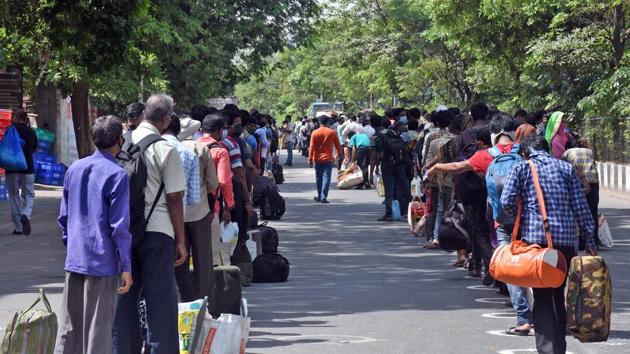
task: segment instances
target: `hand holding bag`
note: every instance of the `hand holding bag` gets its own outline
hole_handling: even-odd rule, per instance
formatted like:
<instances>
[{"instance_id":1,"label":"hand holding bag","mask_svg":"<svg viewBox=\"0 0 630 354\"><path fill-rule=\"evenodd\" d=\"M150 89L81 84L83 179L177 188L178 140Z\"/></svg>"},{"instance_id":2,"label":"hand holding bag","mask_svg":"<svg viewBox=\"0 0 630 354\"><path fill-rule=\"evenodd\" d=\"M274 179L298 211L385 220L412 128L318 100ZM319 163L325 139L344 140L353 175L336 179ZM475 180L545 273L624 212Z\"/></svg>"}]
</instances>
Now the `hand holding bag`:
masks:
<instances>
[{"instance_id":1,"label":"hand holding bag","mask_svg":"<svg viewBox=\"0 0 630 354\"><path fill-rule=\"evenodd\" d=\"M564 283L567 272L567 263L562 253L554 249L542 190L539 182L537 170L534 164L530 159L529 163L545 230L545 234L547 241L547 249L535 244L529 244L521 240L517 240L522 212L522 202L518 200L518 211L510 244L498 247L495 251L490 263L490 273L494 279L509 284L523 287L542 288L558 288Z\"/></svg>"}]
</instances>

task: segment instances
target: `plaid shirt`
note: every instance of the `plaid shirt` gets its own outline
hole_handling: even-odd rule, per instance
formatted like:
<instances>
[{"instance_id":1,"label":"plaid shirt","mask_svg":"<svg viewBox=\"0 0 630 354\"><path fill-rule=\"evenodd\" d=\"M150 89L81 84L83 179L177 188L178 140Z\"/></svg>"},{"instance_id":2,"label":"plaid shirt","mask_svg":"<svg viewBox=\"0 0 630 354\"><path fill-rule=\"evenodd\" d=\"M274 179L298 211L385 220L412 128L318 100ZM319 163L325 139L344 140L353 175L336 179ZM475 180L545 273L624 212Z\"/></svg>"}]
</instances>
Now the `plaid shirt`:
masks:
<instances>
[{"instance_id":1,"label":"plaid shirt","mask_svg":"<svg viewBox=\"0 0 630 354\"><path fill-rule=\"evenodd\" d=\"M553 243L558 246L575 246L577 239L576 222L581 232L581 236L587 240L587 246L595 248L594 235L595 225L578 177L573 167L569 163L552 158L547 152L537 151L530 156L537 168L541 187L543 192ZM506 178L504 184L501 200L502 209L509 215L516 215L517 207L517 198L522 195L523 203L523 213L521 219L521 238L529 243L547 244L542 217L539 210L536 191L534 186L530 167L526 161L514 166Z\"/></svg>"},{"instance_id":2,"label":"plaid shirt","mask_svg":"<svg viewBox=\"0 0 630 354\"><path fill-rule=\"evenodd\" d=\"M177 151L181 159L183 172L186 182L187 187L186 188L184 198L184 207L191 206L199 204L201 199L200 194L200 181L199 158L195 153L187 149L174 135L167 134L162 137L169 142Z\"/></svg>"},{"instance_id":3,"label":"plaid shirt","mask_svg":"<svg viewBox=\"0 0 630 354\"><path fill-rule=\"evenodd\" d=\"M588 183L599 184L598 171L594 159L592 150L584 148L573 148L566 151L562 156L562 160L566 161L573 165L579 177L583 179Z\"/></svg>"}]
</instances>

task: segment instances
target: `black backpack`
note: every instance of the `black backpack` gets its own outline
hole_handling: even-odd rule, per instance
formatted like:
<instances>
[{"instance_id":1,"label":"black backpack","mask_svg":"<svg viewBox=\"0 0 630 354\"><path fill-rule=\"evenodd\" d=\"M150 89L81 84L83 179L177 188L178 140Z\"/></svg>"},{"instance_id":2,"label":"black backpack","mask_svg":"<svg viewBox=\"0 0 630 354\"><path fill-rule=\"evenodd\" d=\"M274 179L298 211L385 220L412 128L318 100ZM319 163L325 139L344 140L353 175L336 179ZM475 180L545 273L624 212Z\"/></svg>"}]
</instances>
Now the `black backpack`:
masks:
<instances>
[{"instance_id":1,"label":"black backpack","mask_svg":"<svg viewBox=\"0 0 630 354\"><path fill-rule=\"evenodd\" d=\"M277 188L269 188L263 191L263 196L259 203L260 203L260 211L261 213L260 218L264 220L280 220L284 214L286 210L286 206L284 198L280 194Z\"/></svg>"},{"instance_id":2,"label":"black backpack","mask_svg":"<svg viewBox=\"0 0 630 354\"><path fill-rule=\"evenodd\" d=\"M381 141L382 147L382 151L379 157L384 164L392 166L393 165L404 165L410 163L410 155L407 149L408 146L400 136L391 130L387 130L387 133L377 133L377 139Z\"/></svg>"},{"instance_id":3,"label":"black backpack","mask_svg":"<svg viewBox=\"0 0 630 354\"><path fill-rule=\"evenodd\" d=\"M257 228L260 234L262 253L273 253L278 251L279 243L279 237L276 229L271 227L267 226L267 222L263 222L265 223L260 224Z\"/></svg>"},{"instance_id":4,"label":"black backpack","mask_svg":"<svg viewBox=\"0 0 630 354\"><path fill-rule=\"evenodd\" d=\"M471 242L468 232L469 228L469 224L462 205L455 199L451 201L451 202L440 223L439 232L439 243L441 249L450 251L454 250L464 249L471 250Z\"/></svg>"},{"instance_id":5,"label":"black backpack","mask_svg":"<svg viewBox=\"0 0 630 354\"><path fill-rule=\"evenodd\" d=\"M282 184L284 181L283 167L282 167L277 156L274 156L272 160L272 164L271 171L274 177L275 183L278 184Z\"/></svg>"},{"instance_id":6,"label":"black backpack","mask_svg":"<svg viewBox=\"0 0 630 354\"><path fill-rule=\"evenodd\" d=\"M485 190L486 188L484 179L480 177L473 171L467 171L466 173L460 174L454 176L454 185L456 193L462 203L469 205L474 204L480 199L485 200L486 196ZM477 142L478 138L478 131L474 128L470 128L462 133L460 137L461 141L458 157L458 161L463 161L468 159L474 155L478 150L478 146Z\"/></svg>"},{"instance_id":7,"label":"black backpack","mask_svg":"<svg viewBox=\"0 0 630 354\"><path fill-rule=\"evenodd\" d=\"M256 257L253 263L254 274L253 279L253 283L268 283L285 282L288 280L290 269L289 261L284 257L277 253L274 252L270 253L264 253Z\"/></svg>"},{"instance_id":8,"label":"black backpack","mask_svg":"<svg viewBox=\"0 0 630 354\"><path fill-rule=\"evenodd\" d=\"M163 140L158 134L153 134L146 137L136 144L129 144L126 150L121 151L117 157L117 163L126 171L130 178L130 232L132 236L132 245L137 246L144 237L148 223L159 200L164 190L164 183L161 184L154 200L148 216L145 217L145 189L147 184L148 174L144 154L148 147L157 142Z\"/></svg>"}]
</instances>

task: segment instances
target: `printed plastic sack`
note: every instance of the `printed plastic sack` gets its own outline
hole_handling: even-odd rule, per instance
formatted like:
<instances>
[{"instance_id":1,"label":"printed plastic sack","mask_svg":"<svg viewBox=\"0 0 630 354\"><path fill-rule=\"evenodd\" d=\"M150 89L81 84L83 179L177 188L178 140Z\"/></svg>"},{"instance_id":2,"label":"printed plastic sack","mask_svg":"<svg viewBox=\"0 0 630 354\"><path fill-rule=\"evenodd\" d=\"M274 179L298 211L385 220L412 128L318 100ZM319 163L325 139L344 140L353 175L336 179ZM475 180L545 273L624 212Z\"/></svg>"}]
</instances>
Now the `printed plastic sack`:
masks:
<instances>
[{"instance_id":1,"label":"printed plastic sack","mask_svg":"<svg viewBox=\"0 0 630 354\"><path fill-rule=\"evenodd\" d=\"M385 197L385 192L384 183L381 175L378 174L375 176L376 180L376 187L377 193L379 197Z\"/></svg>"},{"instance_id":2,"label":"printed plastic sack","mask_svg":"<svg viewBox=\"0 0 630 354\"><path fill-rule=\"evenodd\" d=\"M359 166L353 163L346 171L338 173L337 184L338 189L349 189L357 186L364 182L363 179L363 174Z\"/></svg>"},{"instance_id":3,"label":"printed plastic sack","mask_svg":"<svg viewBox=\"0 0 630 354\"><path fill-rule=\"evenodd\" d=\"M412 201L409 203L408 210L408 221L409 225L413 228L418 221L425 215L426 206L418 197L414 197Z\"/></svg>"},{"instance_id":4,"label":"printed plastic sack","mask_svg":"<svg viewBox=\"0 0 630 354\"><path fill-rule=\"evenodd\" d=\"M203 323L203 314L207 313L207 300L198 300L193 302L183 303L178 304L178 325L180 354L188 354L192 353L196 333Z\"/></svg>"},{"instance_id":5,"label":"printed plastic sack","mask_svg":"<svg viewBox=\"0 0 630 354\"><path fill-rule=\"evenodd\" d=\"M50 305L42 288L40 290L40 295L28 309L16 313L5 329L0 352L4 354L52 354L54 350L58 327L57 318ZM36 309L35 307L40 301L45 305L46 309Z\"/></svg>"},{"instance_id":6,"label":"printed plastic sack","mask_svg":"<svg viewBox=\"0 0 630 354\"><path fill-rule=\"evenodd\" d=\"M250 319L246 317L230 314L222 314L217 321L210 316L206 314L201 329L201 333L194 349L193 354L244 354L249 333L250 325Z\"/></svg>"},{"instance_id":7,"label":"printed plastic sack","mask_svg":"<svg viewBox=\"0 0 630 354\"><path fill-rule=\"evenodd\" d=\"M598 235L597 235L602 245L602 247L608 248L612 248L614 244L611 232L608 224L606 219L605 219L604 215L600 215L599 218L599 224Z\"/></svg>"},{"instance_id":8,"label":"printed plastic sack","mask_svg":"<svg viewBox=\"0 0 630 354\"><path fill-rule=\"evenodd\" d=\"M7 170L14 171L20 171L27 170L27 164L22 147L22 139L14 126L10 126L7 131L4 137L0 142L0 167Z\"/></svg>"}]
</instances>

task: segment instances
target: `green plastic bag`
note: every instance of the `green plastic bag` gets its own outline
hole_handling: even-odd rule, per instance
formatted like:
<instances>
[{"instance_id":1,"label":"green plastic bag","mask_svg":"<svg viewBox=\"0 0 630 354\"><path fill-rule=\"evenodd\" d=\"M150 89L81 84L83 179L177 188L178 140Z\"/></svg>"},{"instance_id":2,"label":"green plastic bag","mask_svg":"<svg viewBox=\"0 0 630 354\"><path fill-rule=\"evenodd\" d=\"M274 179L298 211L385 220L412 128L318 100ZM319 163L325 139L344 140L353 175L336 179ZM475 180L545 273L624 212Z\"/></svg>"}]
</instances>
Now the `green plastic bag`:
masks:
<instances>
[{"instance_id":1,"label":"green plastic bag","mask_svg":"<svg viewBox=\"0 0 630 354\"><path fill-rule=\"evenodd\" d=\"M52 354L54 350L58 327L57 318L50 305L42 288L40 290L40 295L28 309L17 312L7 326L4 334L1 353L6 354ZM35 309L35 306L41 301L45 305L46 309Z\"/></svg>"}]
</instances>

